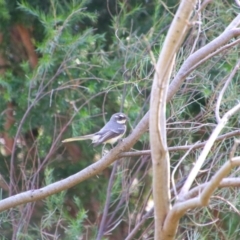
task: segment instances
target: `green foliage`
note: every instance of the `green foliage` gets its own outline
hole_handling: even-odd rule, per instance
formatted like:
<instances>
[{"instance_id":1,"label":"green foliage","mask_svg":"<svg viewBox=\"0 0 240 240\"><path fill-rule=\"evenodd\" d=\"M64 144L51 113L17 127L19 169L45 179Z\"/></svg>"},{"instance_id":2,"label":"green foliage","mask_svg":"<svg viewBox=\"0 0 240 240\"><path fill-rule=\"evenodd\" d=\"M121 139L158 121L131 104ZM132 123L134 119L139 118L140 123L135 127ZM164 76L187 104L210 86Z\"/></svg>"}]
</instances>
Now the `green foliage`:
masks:
<instances>
[{"instance_id":1,"label":"green foliage","mask_svg":"<svg viewBox=\"0 0 240 240\"><path fill-rule=\"evenodd\" d=\"M14 171L14 192L22 192L47 185L82 170L101 156L101 146L94 148L88 141L75 143L71 145L62 145L61 140L67 137L91 133L100 129L113 113L120 111L125 112L129 118L128 134L149 108L149 102L154 66L177 6L175 1L142 1L140 5L138 1L53 1L0 1L1 14L0 21L1 29L4 35L0 50L7 64L3 68L4 74L0 76L1 100L0 130L17 140L14 156L14 170L10 168L10 160L8 156L0 155L0 172L7 182L10 178L9 172ZM13 231L10 224L16 224L17 239L49 239L48 234L65 239L78 239L86 234L91 222L91 229L88 240L96 237L106 198L106 194L111 168L99 175L69 190L49 197L38 205L23 206L23 211L15 210L16 222L12 222L11 214L1 214L2 239L10 239ZM214 109L216 96L239 58L239 47L235 46L222 55L211 59L196 70L186 79L185 83L167 107L169 147L188 144L207 139L215 125ZM146 212L146 206L151 199L151 174L149 170L151 160L149 156L120 160L110 197L110 209L107 219L112 219L108 223L106 231L110 229L118 236L120 229L133 229L138 221ZM220 34L233 16L235 12L224 5L227 3L215 2L203 11L198 39L196 40L199 25L194 25L177 57L175 71L179 69L191 51L195 51ZM179 239L206 239L209 234L218 228L197 228L187 217L182 220L182 228L179 232ZM226 92L221 107L223 113L237 103L239 91L239 72L234 78ZM36 49L37 66L30 65L32 56L14 26L25 26L30 36L29 40ZM225 228L220 230L229 233L228 239L234 239L233 227L238 228L238 216L229 212L226 205L222 212L225 217ZM179 178L187 175L193 163L199 154L199 149L188 157L179 171ZM226 160L232 141L226 141L214 149L220 159ZM5 125L6 119L5 112L9 101L14 105L14 122L7 131ZM193 221L203 223L214 220L210 210L200 212ZM149 149L149 139L146 133L133 148L137 150ZM149 218L138 234L140 240L143 234L152 237L152 228L144 234L153 219ZM182 156L182 151L171 153L171 163L173 168ZM239 116L235 117L224 132L238 128ZM205 167L216 171L222 162L213 167L207 163ZM209 156L209 160L215 160L213 151ZM3 198L9 193L4 191ZM202 181L207 181L207 177L203 177ZM192 43L196 41L194 50Z\"/></svg>"},{"instance_id":2,"label":"green foliage","mask_svg":"<svg viewBox=\"0 0 240 240\"><path fill-rule=\"evenodd\" d=\"M6 1L4 0L0 0L0 7L1 11L0 20L2 24L3 24L9 21L10 17L10 15L6 5Z\"/></svg>"},{"instance_id":3,"label":"green foliage","mask_svg":"<svg viewBox=\"0 0 240 240\"><path fill-rule=\"evenodd\" d=\"M82 210L81 209L82 207L79 198L75 197L74 196L74 201L78 208L80 209L76 216L74 220L72 217L66 215L66 217L68 221L68 228L67 228L65 233L66 235L66 239L76 239L76 240L80 237L77 236L80 236L84 234L83 229L83 221L87 218L86 211Z\"/></svg>"}]
</instances>

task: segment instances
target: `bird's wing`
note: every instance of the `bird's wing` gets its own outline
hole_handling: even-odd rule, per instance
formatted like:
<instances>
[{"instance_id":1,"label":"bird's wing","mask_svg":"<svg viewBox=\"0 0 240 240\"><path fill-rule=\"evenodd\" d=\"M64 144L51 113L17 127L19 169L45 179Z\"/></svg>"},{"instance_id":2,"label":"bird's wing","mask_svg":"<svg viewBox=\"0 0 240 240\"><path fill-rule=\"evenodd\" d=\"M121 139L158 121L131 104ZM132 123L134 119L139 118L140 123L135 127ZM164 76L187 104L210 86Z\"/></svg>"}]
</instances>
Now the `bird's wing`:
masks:
<instances>
[{"instance_id":1,"label":"bird's wing","mask_svg":"<svg viewBox=\"0 0 240 240\"><path fill-rule=\"evenodd\" d=\"M110 129L112 130L104 128L99 131L95 136L99 136L99 137L93 140L94 146L96 146L102 143L106 142L111 139L117 138L118 136L120 137L125 133L126 129L125 125L123 128L122 126L114 129Z\"/></svg>"},{"instance_id":2,"label":"bird's wing","mask_svg":"<svg viewBox=\"0 0 240 240\"><path fill-rule=\"evenodd\" d=\"M126 128L126 126L122 126L120 125L119 127L119 124L111 123L108 122L100 131L95 134L102 135L104 135L109 132L110 132L118 134L123 134L125 132Z\"/></svg>"},{"instance_id":3,"label":"bird's wing","mask_svg":"<svg viewBox=\"0 0 240 240\"><path fill-rule=\"evenodd\" d=\"M88 135L80 136L66 139L61 142L67 142L78 141L90 139L94 139L93 138L95 134L90 134Z\"/></svg>"},{"instance_id":4,"label":"bird's wing","mask_svg":"<svg viewBox=\"0 0 240 240\"><path fill-rule=\"evenodd\" d=\"M104 132L104 133L102 132L101 134L97 133L97 135L100 137L95 141L93 140L94 147L95 146L96 146L100 144L105 142L110 139L113 139L121 135L121 133L113 131L107 130L109 131Z\"/></svg>"}]
</instances>

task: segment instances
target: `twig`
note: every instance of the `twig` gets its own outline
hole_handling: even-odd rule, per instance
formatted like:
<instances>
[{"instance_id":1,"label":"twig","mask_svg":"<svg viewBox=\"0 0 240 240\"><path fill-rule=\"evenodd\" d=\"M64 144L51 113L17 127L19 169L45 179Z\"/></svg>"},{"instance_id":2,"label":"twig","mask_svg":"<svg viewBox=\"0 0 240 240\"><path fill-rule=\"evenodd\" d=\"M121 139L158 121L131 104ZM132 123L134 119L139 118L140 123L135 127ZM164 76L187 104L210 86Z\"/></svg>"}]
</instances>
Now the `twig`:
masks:
<instances>
[{"instance_id":1,"label":"twig","mask_svg":"<svg viewBox=\"0 0 240 240\"><path fill-rule=\"evenodd\" d=\"M220 105L224 94L226 90L232 79L238 70L240 66L240 60L239 60L232 71L225 83L224 86L219 94L216 105L215 111L215 115L217 122L218 123L219 123L221 119L219 113Z\"/></svg>"},{"instance_id":2,"label":"twig","mask_svg":"<svg viewBox=\"0 0 240 240\"><path fill-rule=\"evenodd\" d=\"M189 149L194 150L204 147L206 145L207 141L203 141L205 142L202 142L194 144L181 146L172 147L168 147L168 151L170 152L181 151L188 151ZM149 155L151 154L151 150L141 150L143 151L128 152L124 152L119 155L122 157L131 157L138 156ZM218 142L235 136L239 136L240 134L240 130L236 130L229 133L224 134L218 137L217 138L215 142Z\"/></svg>"},{"instance_id":3,"label":"twig","mask_svg":"<svg viewBox=\"0 0 240 240\"><path fill-rule=\"evenodd\" d=\"M221 197L217 196L213 196L212 198L211 196L211 199L215 199L213 198L221 200L225 202L232 208L234 212L238 214L240 217L240 211L238 211L238 209L229 201Z\"/></svg>"},{"instance_id":4,"label":"twig","mask_svg":"<svg viewBox=\"0 0 240 240\"><path fill-rule=\"evenodd\" d=\"M111 198L111 192L114 182L116 172L118 163L117 160L114 164L109 181L107 190L106 199L106 200L102 217L99 229L96 240L101 240L101 239L104 234L105 229L106 227L105 225L107 216Z\"/></svg>"},{"instance_id":5,"label":"twig","mask_svg":"<svg viewBox=\"0 0 240 240\"><path fill-rule=\"evenodd\" d=\"M226 113L224 115L216 127L213 131L209 138L196 162L189 175L187 180L184 185L180 193L179 198L183 197L187 192L190 188L197 175L201 168L210 150L217 138L219 134L224 127L228 122L229 118L236 113L236 112L240 110L240 103L231 109Z\"/></svg>"},{"instance_id":6,"label":"twig","mask_svg":"<svg viewBox=\"0 0 240 240\"><path fill-rule=\"evenodd\" d=\"M230 173L231 169L236 166L240 166L240 157L236 157L224 164L217 172L207 184L203 187L203 191L196 197L191 199L176 203L170 211L166 218L165 223L164 221L163 231L167 233L171 233L169 237L173 237L173 233L171 232L175 231L177 224L178 226L179 219L190 209L194 209L192 208L207 206L210 198L214 191L219 187L221 182L226 175Z\"/></svg>"},{"instance_id":7,"label":"twig","mask_svg":"<svg viewBox=\"0 0 240 240\"><path fill-rule=\"evenodd\" d=\"M176 198L177 199L178 199L177 190L175 185L174 176L176 171L182 162L191 151L192 149L191 147L178 162L176 166L174 168L172 172L171 178L174 192L174 194ZM197 141L195 145L199 144L198 143Z\"/></svg>"}]
</instances>

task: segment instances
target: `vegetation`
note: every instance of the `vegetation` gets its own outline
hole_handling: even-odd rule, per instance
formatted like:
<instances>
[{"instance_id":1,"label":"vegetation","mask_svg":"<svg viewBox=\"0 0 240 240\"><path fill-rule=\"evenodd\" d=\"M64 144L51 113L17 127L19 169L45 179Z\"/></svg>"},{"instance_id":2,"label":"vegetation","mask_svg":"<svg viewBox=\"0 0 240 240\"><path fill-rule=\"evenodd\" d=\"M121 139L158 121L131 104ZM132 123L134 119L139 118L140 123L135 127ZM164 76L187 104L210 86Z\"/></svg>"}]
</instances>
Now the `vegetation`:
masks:
<instances>
[{"instance_id":1,"label":"vegetation","mask_svg":"<svg viewBox=\"0 0 240 240\"><path fill-rule=\"evenodd\" d=\"M240 184L238 176L239 160L238 154L239 118L239 54L240 18L237 3L216 1L194 2L189 11L191 17L184 19L184 11L177 12L180 4L175 1L120 1L75 0L47 1L0 1L1 12L0 21L0 82L1 100L0 129L1 219L0 239L148 239L166 239L164 234L172 227L170 239L240 239L240 220L238 191ZM89 141L60 143L65 138L87 134L97 131L107 122L113 113L121 111L128 115L128 137L111 151L111 146L92 146ZM179 34L171 53L175 58L166 50L170 43L169 38L174 25L174 18L179 13L185 29L178 30ZM160 216L161 224L156 224L153 207L161 205L164 212L155 211L155 216ZM160 174L157 166L160 160L161 170L168 169ZM163 104L162 108L154 109L155 103ZM164 191L171 192L170 202ZM176 223L170 218L176 214ZM218 179L220 168L223 173ZM206 186L213 187L208 192ZM148 132L148 119L151 124ZM166 142L168 149L164 148Z\"/></svg>"}]
</instances>

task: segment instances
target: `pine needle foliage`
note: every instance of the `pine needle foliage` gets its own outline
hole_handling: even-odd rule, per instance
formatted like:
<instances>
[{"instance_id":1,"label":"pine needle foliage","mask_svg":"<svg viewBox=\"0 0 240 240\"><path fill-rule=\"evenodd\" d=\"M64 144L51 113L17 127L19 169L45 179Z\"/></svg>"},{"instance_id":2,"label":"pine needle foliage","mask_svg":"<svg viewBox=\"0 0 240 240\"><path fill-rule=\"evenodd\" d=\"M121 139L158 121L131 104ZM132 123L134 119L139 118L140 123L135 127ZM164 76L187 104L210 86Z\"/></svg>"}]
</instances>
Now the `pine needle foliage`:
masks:
<instances>
[{"instance_id":1,"label":"pine needle foliage","mask_svg":"<svg viewBox=\"0 0 240 240\"><path fill-rule=\"evenodd\" d=\"M11 156L5 153L4 144L0 145L0 172L7 186L2 185L1 199L9 195L40 188L67 177L83 169L101 157L102 147L93 148L90 142L78 142L71 145L62 145L61 140L68 137L88 134L100 129L113 113L122 111L129 116L128 135L149 108L150 92L157 59L167 32L177 8L176 1L128 1L82 1L78 0L66 1L0 1L1 14L0 18L2 38L0 58L4 60L0 82L1 100L0 131L16 141L14 152L14 169L11 169ZM44 200L1 213L1 239L97 239L107 200L109 204L104 226L102 239L125 239L141 221L145 220L135 235L135 239L153 239L153 201L151 189L151 158L148 154L119 160L115 169L112 165L100 174L66 191L51 196ZM167 106L167 127L169 147L179 146L207 140L216 124L214 111L216 104L216 98L239 57L239 45L235 45L201 65L187 77L183 85ZM190 211L181 220L176 239L239 239L239 214L230 207L229 202L236 206L240 205L237 189L232 189L220 189L215 193L208 208L198 209ZM172 80L189 55L214 39L223 31L235 15L236 9L228 2L215 1L203 11L187 36L176 58ZM196 185L208 181L223 163L227 161L234 139L230 138L215 144L201 174L197 177ZM239 99L239 73L237 73L226 91L221 107L222 114L234 106ZM191 152L180 165L174 179L181 186L202 149L198 149ZM135 151L149 149L149 139L147 133L141 137L134 147ZM185 152L179 150L170 152L171 170L176 166ZM221 134L239 129L239 113L228 124ZM7 128L6 111L12 109L12 123ZM238 170L233 170L232 176L239 176ZM112 171L116 171L111 183L110 178ZM111 186L111 192L106 191ZM28 44L22 39L29 40Z\"/></svg>"}]
</instances>

